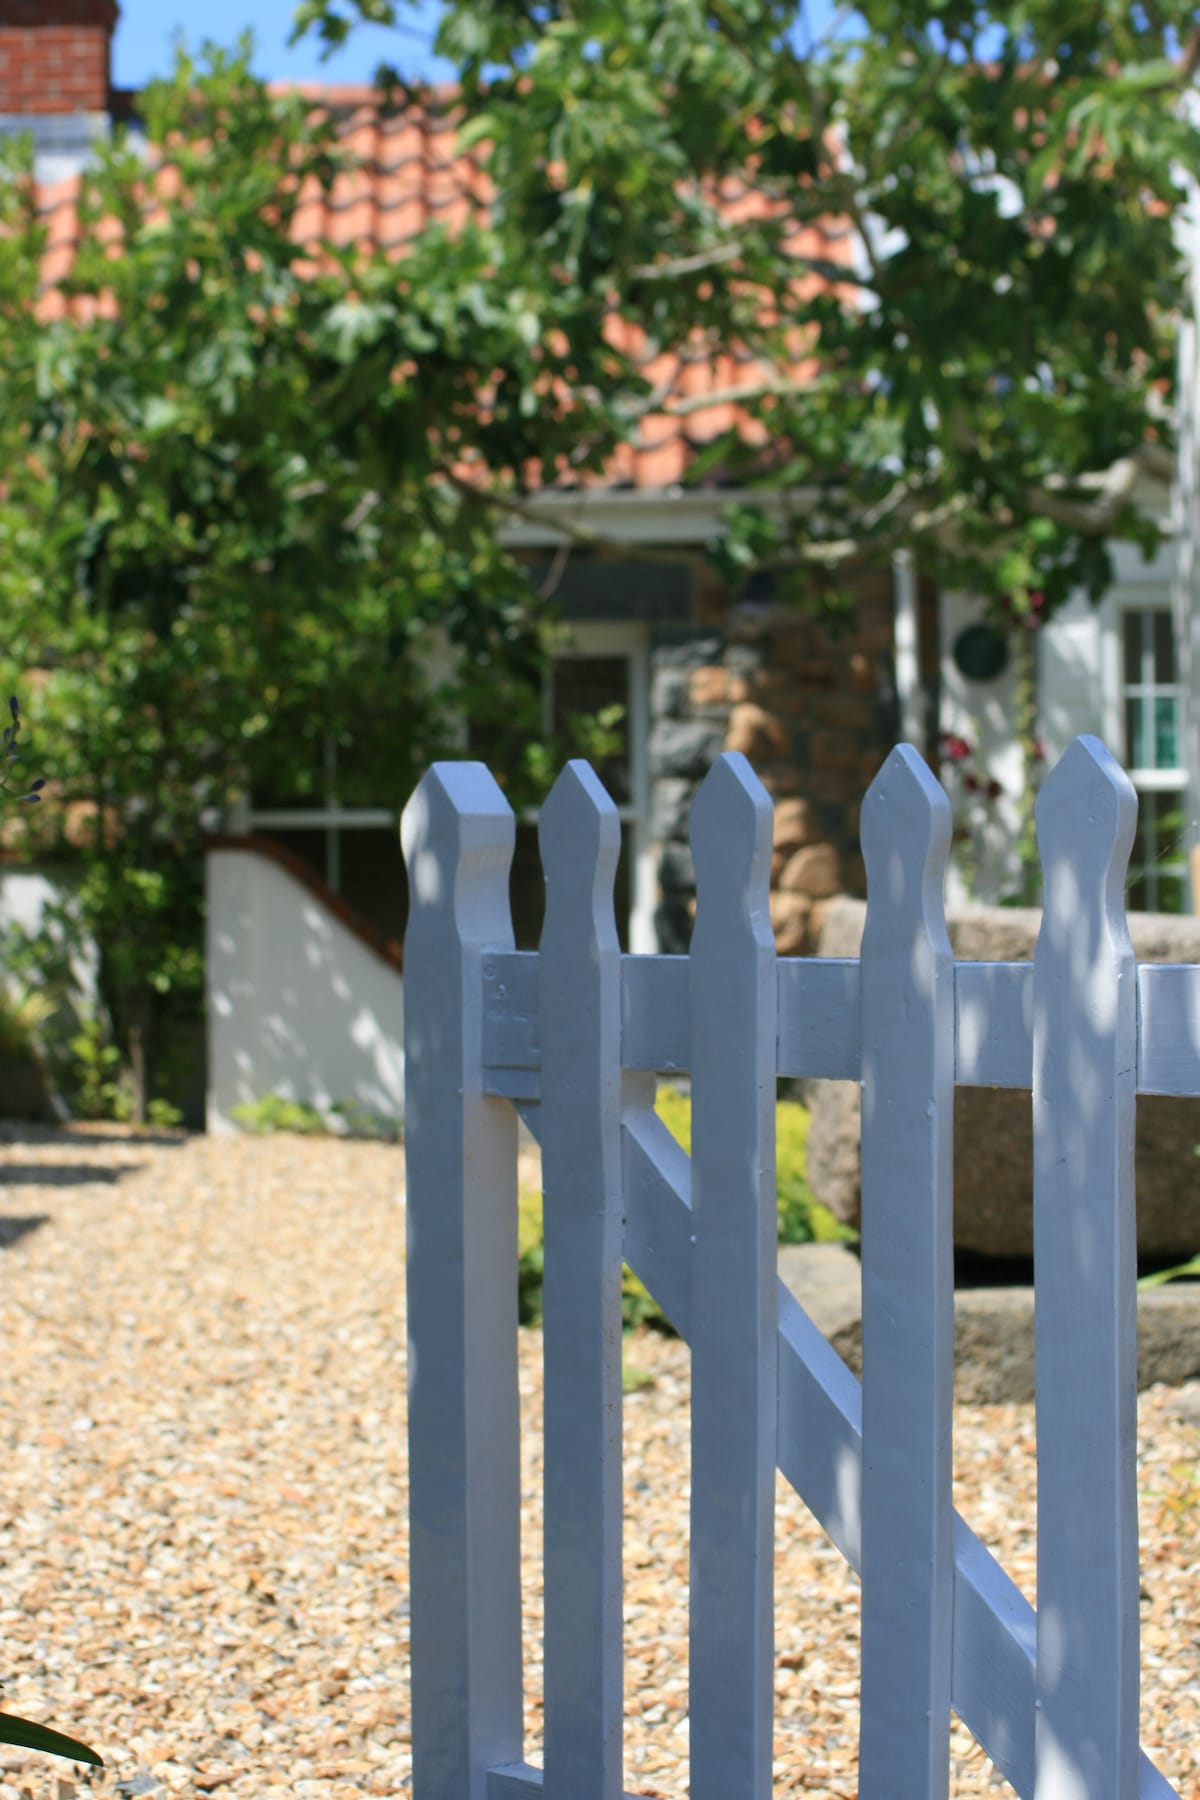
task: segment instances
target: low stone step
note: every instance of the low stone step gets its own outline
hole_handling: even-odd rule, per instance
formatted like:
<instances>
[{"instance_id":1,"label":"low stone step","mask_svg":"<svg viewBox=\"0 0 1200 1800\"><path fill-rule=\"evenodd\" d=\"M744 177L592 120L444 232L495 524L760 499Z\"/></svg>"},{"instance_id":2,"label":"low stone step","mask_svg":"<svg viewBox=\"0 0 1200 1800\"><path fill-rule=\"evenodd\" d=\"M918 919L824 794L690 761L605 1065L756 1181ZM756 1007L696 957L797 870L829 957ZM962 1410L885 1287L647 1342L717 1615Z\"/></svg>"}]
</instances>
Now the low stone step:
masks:
<instances>
[{"instance_id":1,"label":"low stone step","mask_svg":"<svg viewBox=\"0 0 1200 1800\"><path fill-rule=\"evenodd\" d=\"M955 1398L969 1405L1032 1401L1034 1397L1034 1290L1032 1286L974 1286L955 1289ZM779 1272L786 1285L853 1371L861 1376L861 1269L857 1256L844 1244L813 1244L780 1247ZM1144 1388L1160 1383L1179 1385L1200 1376L1200 1282L1180 1281L1138 1293L1138 1386Z\"/></svg>"}]
</instances>

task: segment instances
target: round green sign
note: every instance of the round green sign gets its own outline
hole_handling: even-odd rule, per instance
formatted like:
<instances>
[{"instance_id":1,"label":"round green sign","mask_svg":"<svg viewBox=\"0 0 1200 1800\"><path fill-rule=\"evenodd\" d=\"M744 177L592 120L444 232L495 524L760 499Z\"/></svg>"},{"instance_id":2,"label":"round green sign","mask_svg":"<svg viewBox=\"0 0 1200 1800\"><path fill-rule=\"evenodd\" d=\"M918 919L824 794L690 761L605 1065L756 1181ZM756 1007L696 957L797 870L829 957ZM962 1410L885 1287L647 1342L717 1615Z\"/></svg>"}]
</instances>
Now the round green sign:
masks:
<instances>
[{"instance_id":1,"label":"round green sign","mask_svg":"<svg viewBox=\"0 0 1200 1800\"><path fill-rule=\"evenodd\" d=\"M980 622L967 627L956 636L952 649L954 663L964 678L976 682L987 682L997 679L1006 669L1009 658L1009 650L1006 636L998 627L990 623Z\"/></svg>"}]
</instances>

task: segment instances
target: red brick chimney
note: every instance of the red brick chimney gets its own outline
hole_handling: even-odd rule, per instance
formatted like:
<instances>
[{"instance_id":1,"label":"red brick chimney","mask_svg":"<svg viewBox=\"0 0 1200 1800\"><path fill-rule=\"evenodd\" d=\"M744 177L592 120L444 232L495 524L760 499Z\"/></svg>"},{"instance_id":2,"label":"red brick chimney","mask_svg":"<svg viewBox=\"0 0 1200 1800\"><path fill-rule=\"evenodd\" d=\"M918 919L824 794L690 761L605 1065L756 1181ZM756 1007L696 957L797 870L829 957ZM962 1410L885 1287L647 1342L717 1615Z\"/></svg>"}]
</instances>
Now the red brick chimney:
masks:
<instances>
[{"instance_id":1,"label":"red brick chimney","mask_svg":"<svg viewBox=\"0 0 1200 1800\"><path fill-rule=\"evenodd\" d=\"M0 115L34 115L108 113L110 103L110 46L118 14L117 0L0 0Z\"/></svg>"}]
</instances>

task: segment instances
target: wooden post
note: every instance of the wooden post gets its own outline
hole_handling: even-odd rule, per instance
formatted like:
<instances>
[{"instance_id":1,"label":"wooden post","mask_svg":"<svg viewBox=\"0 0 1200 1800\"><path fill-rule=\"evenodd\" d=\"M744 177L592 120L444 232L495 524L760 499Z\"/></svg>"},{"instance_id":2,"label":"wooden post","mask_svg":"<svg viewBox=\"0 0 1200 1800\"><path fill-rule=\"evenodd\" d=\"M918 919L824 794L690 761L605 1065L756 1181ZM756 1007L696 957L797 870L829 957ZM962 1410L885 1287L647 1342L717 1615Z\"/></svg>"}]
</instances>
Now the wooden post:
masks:
<instances>
[{"instance_id":1,"label":"wooden post","mask_svg":"<svg viewBox=\"0 0 1200 1800\"><path fill-rule=\"evenodd\" d=\"M942 894L952 821L946 796L916 751L906 744L894 750L865 796L860 827L869 898L861 952L862 1070L862 1328L863 1342L862 1669L859 1790L862 1800L941 1800L948 1793L954 1574L952 1491L954 974Z\"/></svg>"},{"instance_id":2,"label":"wooden post","mask_svg":"<svg viewBox=\"0 0 1200 1800\"><path fill-rule=\"evenodd\" d=\"M547 1800L619 1800L622 1793L622 1413L621 958L612 896L621 840L618 810L587 763L573 760L563 772L542 809L539 836L546 887L546 911L540 946L541 1138L544 1214L543 1334L545 1413L544 1587L545 1793Z\"/></svg>"},{"instance_id":3,"label":"wooden post","mask_svg":"<svg viewBox=\"0 0 1200 1800\"><path fill-rule=\"evenodd\" d=\"M482 764L436 764L424 777L404 812L402 834L411 897L405 957L408 1370L413 1791L415 1800L484 1800L488 1766L519 1762L522 1748L516 1258L516 1116L510 1104L482 1094L482 962L486 952L513 948L507 881L516 831L511 808Z\"/></svg>"},{"instance_id":4,"label":"wooden post","mask_svg":"<svg viewBox=\"0 0 1200 1800\"><path fill-rule=\"evenodd\" d=\"M691 833L699 903L690 954L692 1058L692 1412L690 1650L690 1791L694 1800L768 1800L772 1787L774 1494L777 1434L777 1225L775 1181L776 961L768 908L773 806L744 756L725 753L710 771L693 806Z\"/></svg>"},{"instance_id":5,"label":"wooden post","mask_svg":"<svg viewBox=\"0 0 1200 1800\"><path fill-rule=\"evenodd\" d=\"M1037 1800L1128 1800L1138 1787L1139 1591L1136 1491L1136 1259L1134 1141L1137 1054L1136 967L1124 912L1123 885L1136 824L1137 799L1129 779L1098 739L1077 738L1043 786L1036 809L1046 900L1034 960L1033 1092L1036 1387L1038 1457Z\"/></svg>"}]
</instances>

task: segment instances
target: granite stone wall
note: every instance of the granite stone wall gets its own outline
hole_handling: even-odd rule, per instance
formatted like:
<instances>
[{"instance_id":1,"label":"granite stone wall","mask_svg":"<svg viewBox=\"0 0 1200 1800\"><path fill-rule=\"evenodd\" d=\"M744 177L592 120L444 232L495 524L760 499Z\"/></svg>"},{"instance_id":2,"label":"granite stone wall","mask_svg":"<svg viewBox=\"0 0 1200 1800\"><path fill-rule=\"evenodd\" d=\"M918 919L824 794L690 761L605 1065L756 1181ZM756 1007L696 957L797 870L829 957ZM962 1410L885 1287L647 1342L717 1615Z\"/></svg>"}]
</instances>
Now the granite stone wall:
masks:
<instances>
[{"instance_id":1,"label":"granite stone wall","mask_svg":"<svg viewBox=\"0 0 1200 1800\"><path fill-rule=\"evenodd\" d=\"M898 730L893 658L893 590L889 575L861 582L854 616L840 635L793 607L769 601L726 607L712 589L697 596L698 623L657 643L653 651L649 760L652 789L652 836L659 850L660 899L657 920L661 950L670 953L687 950L694 912L695 880L688 839L689 811L694 793L716 756L726 749L744 752L776 802L771 908L779 954L812 954L830 897L865 892L857 818L862 795L896 740Z\"/></svg>"}]
</instances>

